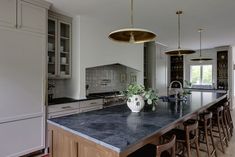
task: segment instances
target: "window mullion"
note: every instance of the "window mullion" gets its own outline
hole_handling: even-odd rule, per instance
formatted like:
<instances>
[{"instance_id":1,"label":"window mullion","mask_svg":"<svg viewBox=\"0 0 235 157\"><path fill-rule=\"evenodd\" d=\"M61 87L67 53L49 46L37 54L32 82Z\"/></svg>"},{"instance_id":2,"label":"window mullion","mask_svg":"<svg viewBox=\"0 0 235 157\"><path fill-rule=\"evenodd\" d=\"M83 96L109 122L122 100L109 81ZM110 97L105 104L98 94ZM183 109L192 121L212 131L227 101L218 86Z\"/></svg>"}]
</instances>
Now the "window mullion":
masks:
<instances>
[{"instance_id":1,"label":"window mullion","mask_svg":"<svg viewBox=\"0 0 235 157\"><path fill-rule=\"evenodd\" d=\"M204 66L200 65L200 83L202 86L202 81L203 75L202 77L203 73L203 67Z\"/></svg>"}]
</instances>

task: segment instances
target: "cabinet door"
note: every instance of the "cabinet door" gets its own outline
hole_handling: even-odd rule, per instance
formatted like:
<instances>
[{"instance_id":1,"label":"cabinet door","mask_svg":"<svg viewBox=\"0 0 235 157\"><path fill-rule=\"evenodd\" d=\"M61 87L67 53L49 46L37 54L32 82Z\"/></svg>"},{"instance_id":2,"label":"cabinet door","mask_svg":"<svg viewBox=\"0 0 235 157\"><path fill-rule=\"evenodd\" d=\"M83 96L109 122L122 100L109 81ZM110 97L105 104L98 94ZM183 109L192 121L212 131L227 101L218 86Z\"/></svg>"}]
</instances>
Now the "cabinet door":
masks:
<instances>
[{"instance_id":1,"label":"cabinet door","mask_svg":"<svg viewBox=\"0 0 235 157\"><path fill-rule=\"evenodd\" d=\"M44 118L42 117L35 117L37 118L32 118L23 120L0 124L0 140L1 138L0 147L0 156L3 157L13 157L24 155L44 148L45 142L44 138L45 134L44 129Z\"/></svg>"},{"instance_id":2,"label":"cabinet door","mask_svg":"<svg viewBox=\"0 0 235 157\"><path fill-rule=\"evenodd\" d=\"M0 29L0 82L0 98L1 102L0 109L0 122L11 121L17 119L22 119L37 115L43 113L44 95L44 90L45 68L44 70L45 62L45 44L46 44L44 36L36 34L32 36L32 33L13 30L4 29Z\"/></svg>"},{"instance_id":3,"label":"cabinet door","mask_svg":"<svg viewBox=\"0 0 235 157\"><path fill-rule=\"evenodd\" d=\"M1 0L0 3L0 26L15 27L16 27L16 0Z\"/></svg>"},{"instance_id":4,"label":"cabinet door","mask_svg":"<svg viewBox=\"0 0 235 157\"><path fill-rule=\"evenodd\" d=\"M59 27L58 28L59 33L58 34L58 53L59 53L58 58L59 67L58 68L58 74L60 77L61 78L71 78L71 25L72 24L68 23L62 21L59 21L58 24Z\"/></svg>"},{"instance_id":5,"label":"cabinet door","mask_svg":"<svg viewBox=\"0 0 235 157\"><path fill-rule=\"evenodd\" d=\"M18 6L17 23L19 28L23 30L33 32L46 34L47 22L46 23L47 15L47 10L44 8L22 1L19 1Z\"/></svg>"}]
</instances>

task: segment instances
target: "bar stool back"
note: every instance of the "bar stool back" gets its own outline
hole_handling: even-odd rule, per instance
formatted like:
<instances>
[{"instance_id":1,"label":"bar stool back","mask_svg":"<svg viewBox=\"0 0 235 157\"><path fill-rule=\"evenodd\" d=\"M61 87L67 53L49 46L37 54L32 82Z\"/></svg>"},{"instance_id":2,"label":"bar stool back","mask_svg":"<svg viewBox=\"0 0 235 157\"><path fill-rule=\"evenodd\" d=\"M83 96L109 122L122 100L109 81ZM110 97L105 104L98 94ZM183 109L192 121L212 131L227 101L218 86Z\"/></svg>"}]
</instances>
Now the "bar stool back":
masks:
<instances>
[{"instance_id":1,"label":"bar stool back","mask_svg":"<svg viewBox=\"0 0 235 157\"><path fill-rule=\"evenodd\" d=\"M217 157L217 154L214 140L212 132L212 112L207 112L203 113L199 115L200 119L199 125L199 137L201 137L200 135L203 135L203 140L199 140L199 144L200 143L206 144L206 150L202 149L199 149L202 151L207 153L208 157L215 155ZM209 144L210 146L209 141L209 137L207 136L210 136L212 144L212 150L210 153Z\"/></svg>"},{"instance_id":2,"label":"bar stool back","mask_svg":"<svg viewBox=\"0 0 235 157\"><path fill-rule=\"evenodd\" d=\"M223 106L224 108L224 119L225 127L228 139L229 141L230 139L233 134L233 122L231 116L229 102L225 102Z\"/></svg>"},{"instance_id":3,"label":"bar stool back","mask_svg":"<svg viewBox=\"0 0 235 157\"><path fill-rule=\"evenodd\" d=\"M176 137L177 136L173 135L172 139L167 143L161 145L157 145L157 156L155 157L163 157L167 156L165 152L169 150L171 150L171 157L175 157L175 147Z\"/></svg>"},{"instance_id":4,"label":"bar stool back","mask_svg":"<svg viewBox=\"0 0 235 157\"><path fill-rule=\"evenodd\" d=\"M199 152L198 137L198 121L193 122L195 123L189 124L188 122L188 124L183 127L185 127L186 135L186 141L187 153L188 157L192 156L191 155L191 144L195 143L194 144L196 145L197 157L199 157Z\"/></svg>"},{"instance_id":5,"label":"bar stool back","mask_svg":"<svg viewBox=\"0 0 235 157\"><path fill-rule=\"evenodd\" d=\"M229 121L229 124L231 129L231 133L233 136L233 130L234 128L233 121L230 109L231 105L231 99L229 99L227 100L228 104L228 109L229 113L228 111L229 115L229 119L228 117Z\"/></svg>"},{"instance_id":6,"label":"bar stool back","mask_svg":"<svg viewBox=\"0 0 235 157\"><path fill-rule=\"evenodd\" d=\"M219 134L219 136L215 136L213 137L218 137L220 139L221 149L222 147L222 152L225 153L224 148L224 144L225 142L226 146L228 146L228 142L226 133L225 132L224 118L223 116L224 108L225 107L221 106L217 108L216 111L216 117L213 121L213 128L218 127L217 128L217 130L212 129L214 130L212 131L215 132Z\"/></svg>"}]
</instances>

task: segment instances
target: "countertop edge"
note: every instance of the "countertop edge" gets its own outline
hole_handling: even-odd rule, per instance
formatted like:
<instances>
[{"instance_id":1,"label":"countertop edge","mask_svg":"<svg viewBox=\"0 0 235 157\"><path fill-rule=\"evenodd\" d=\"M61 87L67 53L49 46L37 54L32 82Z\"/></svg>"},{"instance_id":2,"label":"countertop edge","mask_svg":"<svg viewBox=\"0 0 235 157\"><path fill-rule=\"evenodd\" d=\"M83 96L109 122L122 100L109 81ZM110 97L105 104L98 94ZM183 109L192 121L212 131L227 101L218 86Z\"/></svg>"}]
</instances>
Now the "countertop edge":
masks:
<instances>
[{"instance_id":1,"label":"countertop edge","mask_svg":"<svg viewBox=\"0 0 235 157\"><path fill-rule=\"evenodd\" d=\"M91 140L92 142L96 142L95 143L103 146L119 153L122 151L118 148L104 142L100 141L96 139L86 135L73 130L69 128L68 128L56 123L49 120L47 120L47 122L57 127L61 128L74 134L82 137L88 140Z\"/></svg>"}]
</instances>

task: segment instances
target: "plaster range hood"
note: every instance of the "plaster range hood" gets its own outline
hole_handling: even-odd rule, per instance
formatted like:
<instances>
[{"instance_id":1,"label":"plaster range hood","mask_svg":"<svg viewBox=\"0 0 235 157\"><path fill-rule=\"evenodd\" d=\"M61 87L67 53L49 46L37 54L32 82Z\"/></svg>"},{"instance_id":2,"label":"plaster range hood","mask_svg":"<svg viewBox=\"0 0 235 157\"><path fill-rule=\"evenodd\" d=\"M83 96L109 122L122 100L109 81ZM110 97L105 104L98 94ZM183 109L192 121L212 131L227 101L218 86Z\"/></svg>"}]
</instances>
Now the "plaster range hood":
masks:
<instances>
[{"instance_id":1,"label":"plaster range hood","mask_svg":"<svg viewBox=\"0 0 235 157\"><path fill-rule=\"evenodd\" d=\"M85 69L96 68L109 67L109 66L118 67L124 67L132 69L138 71L136 72L140 72L141 71L134 68L128 66L120 63L115 63L111 64L99 65L98 66L90 67L89 67Z\"/></svg>"},{"instance_id":2,"label":"plaster range hood","mask_svg":"<svg viewBox=\"0 0 235 157\"><path fill-rule=\"evenodd\" d=\"M110 64L86 68L86 95L88 96L93 94L98 95L117 93L126 89L127 85L131 83L136 83L138 74L140 71L122 64L118 63L113 63L115 64Z\"/></svg>"}]
</instances>

